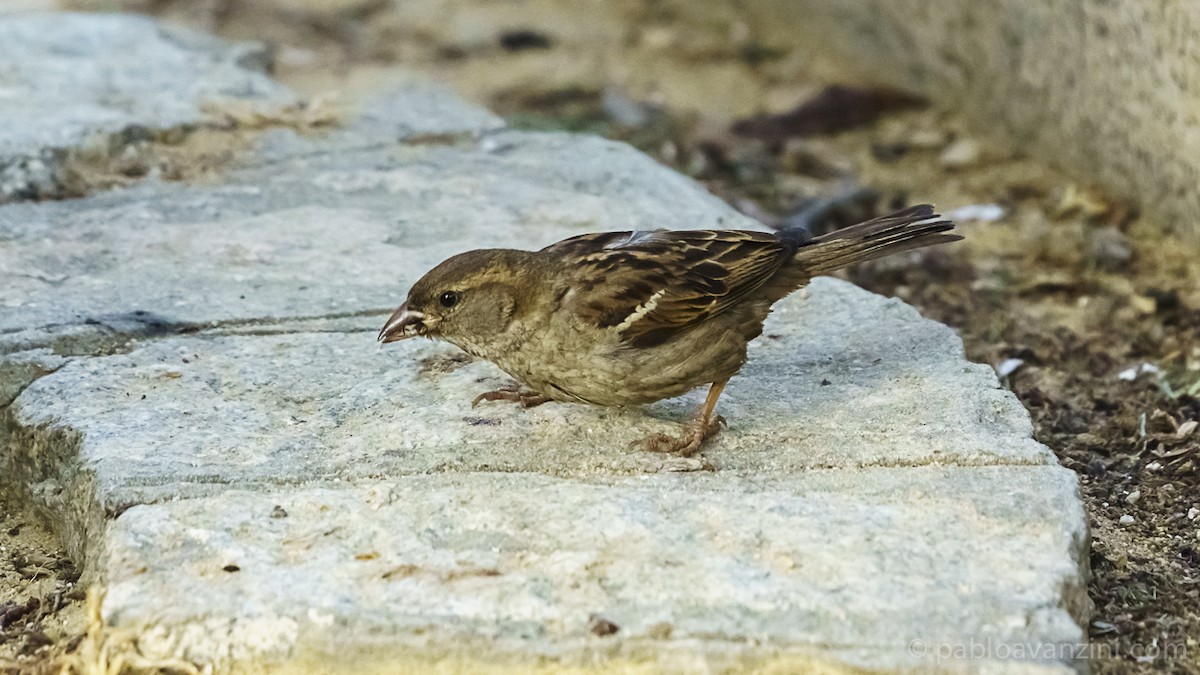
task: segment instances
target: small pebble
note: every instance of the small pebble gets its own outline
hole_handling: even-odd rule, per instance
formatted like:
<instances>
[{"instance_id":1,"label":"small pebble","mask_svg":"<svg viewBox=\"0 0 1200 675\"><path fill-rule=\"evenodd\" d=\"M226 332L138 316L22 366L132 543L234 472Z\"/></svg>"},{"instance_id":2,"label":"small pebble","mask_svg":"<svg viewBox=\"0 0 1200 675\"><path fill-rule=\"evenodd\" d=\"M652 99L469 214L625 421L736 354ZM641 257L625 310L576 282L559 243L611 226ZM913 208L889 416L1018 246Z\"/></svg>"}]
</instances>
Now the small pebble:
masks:
<instances>
[{"instance_id":1,"label":"small pebble","mask_svg":"<svg viewBox=\"0 0 1200 675\"><path fill-rule=\"evenodd\" d=\"M605 637L616 633L621 629L618 625L598 614L593 614L589 616L588 625L589 631L598 636Z\"/></svg>"},{"instance_id":2,"label":"small pebble","mask_svg":"<svg viewBox=\"0 0 1200 675\"><path fill-rule=\"evenodd\" d=\"M1156 374L1161 371L1156 365L1145 362L1139 365L1131 366L1117 374L1117 378L1123 381L1132 381L1138 378L1139 375L1148 373L1151 374Z\"/></svg>"},{"instance_id":3,"label":"small pebble","mask_svg":"<svg viewBox=\"0 0 1200 675\"><path fill-rule=\"evenodd\" d=\"M992 203L985 203L983 204L974 204L960 207L946 213L946 217L955 221L967 221L994 222L1000 220L1005 216L1005 212L1002 206Z\"/></svg>"},{"instance_id":4,"label":"small pebble","mask_svg":"<svg viewBox=\"0 0 1200 675\"><path fill-rule=\"evenodd\" d=\"M1127 514L1120 517L1119 522L1122 525L1129 525L1135 523L1135 518L1131 515Z\"/></svg>"},{"instance_id":5,"label":"small pebble","mask_svg":"<svg viewBox=\"0 0 1200 675\"><path fill-rule=\"evenodd\" d=\"M1162 470L1162 464L1157 461L1153 461L1145 466L1147 471L1152 472L1156 472Z\"/></svg>"},{"instance_id":6,"label":"small pebble","mask_svg":"<svg viewBox=\"0 0 1200 675\"><path fill-rule=\"evenodd\" d=\"M652 112L649 107L631 98L617 87L609 86L604 91L601 104L604 112L619 125L628 128L636 128L644 126L651 120Z\"/></svg>"},{"instance_id":7,"label":"small pebble","mask_svg":"<svg viewBox=\"0 0 1200 675\"><path fill-rule=\"evenodd\" d=\"M672 624L668 622L659 622L648 627L646 631L646 636L652 639L665 640L671 637L673 630Z\"/></svg>"},{"instance_id":8,"label":"small pebble","mask_svg":"<svg viewBox=\"0 0 1200 675\"><path fill-rule=\"evenodd\" d=\"M936 149L945 145L948 139L945 131L936 129L915 130L907 139L907 144L915 148L926 149Z\"/></svg>"},{"instance_id":9,"label":"small pebble","mask_svg":"<svg viewBox=\"0 0 1200 675\"><path fill-rule=\"evenodd\" d=\"M1136 504L1140 500L1141 496L1140 490L1134 490L1128 494L1125 498L1125 502L1130 505Z\"/></svg>"},{"instance_id":10,"label":"small pebble","mask_svg":"<svg viewBox=\"0 0 1200 675\"><path fill-rule=\"evenodd\" d=\"M1200 517L1200 509L1194 508L1194 507L1189 509L1187 513L1187 518L1190 520L1194 520Z\"/></svg>"},{"instance_id":11,"label":"small pebble","mask_svg":"<svg viewBox=\"0 0 1200 675\"><path fill-rule=\"evenodd\" d=\"M983 154L982 147L978 142L971 139L963 138L953 142L943 151L939 159L941 165L947 169L959 169L969 167L979 163Z\"/></svg>"},{"instance_id":12,"label":"small pebble","mask_svg":"<svg viewBox=\"0 0 1200 675\"><path fill-rule=\"evenodd\" d=\"M1131 261L1133 257L1132 245L1128 237L1115 227L1104 227L1093 230L1090 243L1090 256L1102 270L1115 271L1125 268Z\"/></svg>"},{"instance_id":13,"label":"small pebble","mask_svg":"<svg viewBox=\"0 0 1200 675\"><path fill-rule=\"evenodd\" d=\"M1001 362L995 369L999 377L1006 377L1012 374L1024 364L1024 360L1015 358L1010 358Z\"/></svg>"},{"instance_id":14,"label":"small pebble","mask_svg":"<svg viewBox=\"0 0 1200 675\"><path fill-rule=\"evenodd\" d=\"M1151 315L1157 312L1157 302L1154 298L1135 294L1129 297L1130 304L1138 313L1145 315Z\"/></svg>"}]
</instances>

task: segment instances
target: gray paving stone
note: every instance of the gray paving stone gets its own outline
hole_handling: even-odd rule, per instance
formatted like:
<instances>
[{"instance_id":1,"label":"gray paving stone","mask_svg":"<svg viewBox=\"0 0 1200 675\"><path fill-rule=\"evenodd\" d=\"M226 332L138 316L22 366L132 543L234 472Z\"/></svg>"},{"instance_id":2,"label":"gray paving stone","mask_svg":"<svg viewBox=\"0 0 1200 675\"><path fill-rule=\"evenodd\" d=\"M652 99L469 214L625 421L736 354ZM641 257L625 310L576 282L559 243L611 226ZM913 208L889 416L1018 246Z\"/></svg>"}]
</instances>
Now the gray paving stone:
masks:
<instances>
[{"instance_id":1,"label":"gray paving stone","mask_svg":"<svg viewBox=\"0 0 1200 675\"><path fill-rule=\"evenodd\" d=\"M991 656L1029 644L1078 644L1082 633L1058 599L1079 594L1077 561L1087 554L1074 476L1056 466L824 470L788 475L756 474L604 476L570 479L527 473L479 473L384 477L366 486L310 487L270 493L235 490L213 497L131 508L113 526L105 562L109 571L108 620L120 626L148 626L139 643L151 655L284 663L337 661L350 670L406 661L500 663L546 659L604 670L636 662L678 672L747 664L785 668L809 657L887 669L953 665L955 647L987 643ZM611 637L597 637L588 630L590 616L598 615L620 627Z\"/></svg>"},{"instance_id":2,"label":"gray paving stone","mask_svg":"<svg viewBox=\"0 0 1200 675\"><path fill-rule=\"evenodd\" d=\"M76 455L95 483L95 502L113 512L130 503L225 490L231 480L267 485L452 471L515 471L570 476L647 471L661 464L660 455L629 451L627 444L646 433L674 430L701 401L702 392L641 408L614 409L553 403L529 410L499 403L469 406L476 393L510 381L493 365L462 358L455 348L425 340L382 349L373 343L379 316L332 332L186 337L159 340L126 354L76 360L29 386L13 408L13 420L33 435L32 448L53 448L61 420L82 436L67 439L79 448L52 451ZM907 307L834 280L820 279L811 288L811 297L796 295L781 304L768 323L766 338L753 344L749 365L731 384L720 409L730 422L707 455L720 469L775 475L829 467L1052 464L1054 457L1032 438L1027 414L987 367L964 363L958 336ZM40 467L39 457L29 456L15 464Z\"/></svg>"},{"instance_id":3,"label":"gray paving stone","mask_svg":"<svg viewBox=\"0 0 1200 675\"><path fill-rule=\"evenodd\" d=\"M397 86L395 91L384 94L365 105L354 122L355 128L374 137L425 142L444 142L451 139L444 137L479 135L491 131L499 130L505 126L503 119L487 110L466 104L459 98L445 89L420 80L414 80Z\"/></svg>"},{"instance_id":4,"label":"gray paving stone","mask_svg":"<svg viewBox=\"0 0 1200 675\"><path fill-rule=\"evenodd\" d=\"M200 123L205 117L205 106L234 101L259 105L266 111L295 102L295 96L262 73L268 62L267 52L259 45L230 45L214 37L132 16L60 13L0 14L0 118L6 121L0 128L0 200L60 197L64 188L64 162L70 151L117 156L128 143L159 131Z\"/></svg>"},{"instance_id":5,"label":"gray paving stone","mask_svg":"<svg viewBox=\"0 0 1200 675\"><path fill-rule=\"evenodd\" d=\"M275 321L381 311L400 302L408 284L446 256L466 248L517 244L534 248L589 229L751 226L750 222L682 176L671 173L626 145L588 137L503 131L447 145L406 145L350 133L311 141L282 132L270 140L274 160L235 172L227 183L211 187L150 183L84 200L39 204L12 204L0 209L0 234L6 245L0 256L0 308L0 330L10 335L42 328L86 324L133 335L182 327Z\"/></svg>"}]
</instances>

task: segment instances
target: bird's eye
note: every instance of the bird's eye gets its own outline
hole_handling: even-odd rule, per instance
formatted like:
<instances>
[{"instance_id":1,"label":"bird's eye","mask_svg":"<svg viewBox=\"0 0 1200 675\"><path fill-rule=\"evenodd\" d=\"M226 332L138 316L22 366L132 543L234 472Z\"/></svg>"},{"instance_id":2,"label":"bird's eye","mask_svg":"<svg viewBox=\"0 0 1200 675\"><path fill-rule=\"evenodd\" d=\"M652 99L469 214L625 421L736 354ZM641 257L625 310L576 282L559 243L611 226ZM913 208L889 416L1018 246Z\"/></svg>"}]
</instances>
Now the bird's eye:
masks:
<instances>
[{"instance_id":1,"label":"bird's eye","mask_svg":"<svg viewBox=\"0 0 1200 675\"><path fill-rule=\"evenodd\" d=\"M439 299L440 304L444 307L447 308L453 307L459 301L460 297L459 293L455 291L447 291L442 293Z\"/></svg>"}]
</instances>

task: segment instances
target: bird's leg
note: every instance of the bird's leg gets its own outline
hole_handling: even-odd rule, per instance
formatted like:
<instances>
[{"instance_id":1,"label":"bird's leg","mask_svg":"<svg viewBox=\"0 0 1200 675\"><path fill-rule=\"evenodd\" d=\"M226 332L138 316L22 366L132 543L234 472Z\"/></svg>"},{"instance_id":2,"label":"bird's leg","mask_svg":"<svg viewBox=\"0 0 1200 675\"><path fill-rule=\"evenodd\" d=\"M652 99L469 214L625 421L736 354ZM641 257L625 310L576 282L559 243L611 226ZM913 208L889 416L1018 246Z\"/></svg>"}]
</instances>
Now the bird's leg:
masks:
<instances>
[{"instance_id":1,"label":"bird's leg","mask_svg":"<svg viewBox=\"0 0 1200 675\"><path fill-rule=\"evenodd\" d=\"M684 428L683 435L676 437L661 433L651 434L640 441L643 448L649 451L675 453L685 458L694 455L705 441L717 433L723 420L720 416L715 414L716 403L728 380L712 384L703 405L697 414Z\"/></svg>"},{"instance_id":2,"label":"bird's leg","mask_svg":"<svg viewBox=\"0 0 1200 675\"><path fill-rule=\"evenodd\" d=\"M521 390L518 385L508 385L495 390L482 393L472 400L472 407L476 406L482 401L511 401L519 404L524 408L531 408L550 401L550 398L534 392Z\"/></svg>"}]
</instances>

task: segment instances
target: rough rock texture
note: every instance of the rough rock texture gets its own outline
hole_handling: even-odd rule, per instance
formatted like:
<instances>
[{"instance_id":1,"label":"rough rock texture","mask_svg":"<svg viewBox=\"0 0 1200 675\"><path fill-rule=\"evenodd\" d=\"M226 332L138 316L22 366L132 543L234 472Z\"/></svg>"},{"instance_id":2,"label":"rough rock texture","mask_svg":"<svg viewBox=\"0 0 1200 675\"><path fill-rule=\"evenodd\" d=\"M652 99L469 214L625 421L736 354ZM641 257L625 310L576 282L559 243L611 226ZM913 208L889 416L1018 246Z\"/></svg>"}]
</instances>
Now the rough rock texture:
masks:
<instances>
[{"instance_id":1,"label":"rough rock texture","mask_svg":"<svg viewBox=\"0 0 1200 675\"><path fill-rule=\"evenodd\" d=\"M16 199L61 197L69 178L65 164L69 154L118 155L128 143L165 130L200 123L205 107L235 100L271 108L293 103L293 95L263 74L269 58L261 46L243 45L232 48L216 38L141 18L61 13L0 16L0 137L0 203Z\"/></svg>"},{"instance_id":2,"label":"rough rock texture","mask_svg":"<svg viewBox=\"0 0 1200 675\"><path fill-rule=\"evenodd\" d=\"M1098 182L1179 229L1199 234L1200 185L1200 40L1200 6L1195 3L1147 3L1131 0L1034 3L1018 0L949 3L938 0L754 0L737 4L736 13L768 40L780 45L801 45L811 53L824 54L834 70L858 78L895 83L922 92L943 106L964 111L979 130L1011 148L1031 154L1071 172L1084 181Z\"/></svg>"},{"instance_id":3,"label":"rough rock texture","mask_svg":"<svg viewBox=\"0 0 1200 675\"><path fill-rule=\"evenodd\" d=\"M826 278L780 304L745 371L729 387L721 410L731 423L705 453L716 472L674 474L671 459L626 447L643 433L674 428L698 402L698 394L626 411L551 404L527 411L500 404L468 405L473 394L504 381L499 370L429 341L377 347L374 332L411 282L447 254L478 246L537 247L574 233L596 229L752 226L698 186L626 146L589 137L508 131L493 117L422 86L385 98L345 129L308 139L277 130L248 161L213 186L148 183L80 200L0 206L0 487L19 492L55 523L90 579L108 587L102 613L111 636L134 635L143 654L239 669L275 665L393 670L408 666L526 670L532 667L693 671L731 667L837 672L849 666L1008 672L1069 671L1084 633L1087 531L1074 477L1030 437L1029 417L986 367L965 362L957 336L901 304Z\"/></svg>"},{"instance_id":4,"label":"rough rock texture","mask_svg":"<svg viewBox=\"0 0 1200 675\"><path fill-rule=\"evenodd\" d=\"M1059 605L1063 580L1075 576L1080 532L1067 521L1083 522L1072 476L1052 466L827 470L785 474L721 471L716 474L616 476L564 479L533 473L468 472L381 478L367 486L306 487L272 494L234 490L215 497L131 508L114 525L105 562L109 573L108 619L116 624L157 623L140 644L152 653L184 652L193 658L341 660L361 667L398 658L446 662L493 657L516 663L536 655L571 665L645 663L682 671L744 663L785 666L810 657L888 668L922 665L922 650L989 640L994 645L1078 643L1080 629ZM594 614L620 627L613 636L597 637L588 626ZM366 638L363 650L346 650L347 637Z\"/></svg>"},{"instance_id":5,"label":"rough rock texture","mask_svg":"<svg viewBox=\"0 0 1200 675\"><path fill-rule=\"evenodd\" d=\"M30 385L13 407L14 422L32 433L33 453L16 461L17 468L43 465L39 453L73 454L87 470L90 494L69 484L77 475L29 475L50 507L118 512L132 503L222 492L234 475L239 482L270 485L455 471L531 472L572 477L654 471L664 462L662 456L628 451L627 444L645 433L672 430L700 401L703 392L642 408L612 409L556 404L526 410L500 404L468 405L478 391L508 382L501 372L485 362L469 362L449 346L422 341L379 350L373 343L378 316L368 321L349 321L334 332L312 332L303 326L283 335L181 337L159 341L126 354L77 360ZM940 464L972 466L1053 464L1053 455L1031 439L1027 415L986 366L963 363L958 337L898 302L879 299L838 281L818 280L808 301L799 295L781 304L767 329L771 337L753 344L751 363L731 384L720 410L731 422L708 455L720 469L773 475L823 468L901 467ZM76 550L89 546L83 537L70 538ZM59 440L65 419L73 434Z\"/></svg>"}]
</instances>

